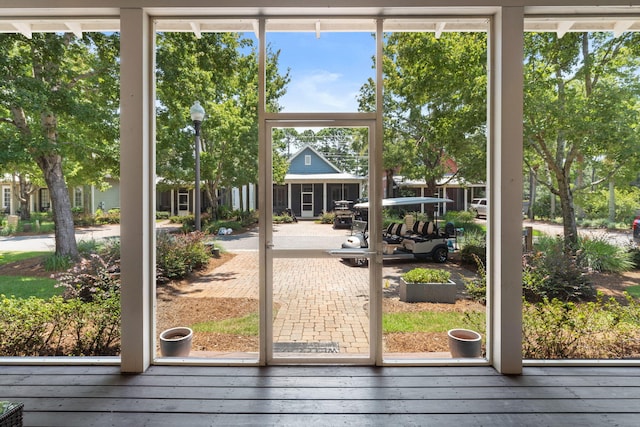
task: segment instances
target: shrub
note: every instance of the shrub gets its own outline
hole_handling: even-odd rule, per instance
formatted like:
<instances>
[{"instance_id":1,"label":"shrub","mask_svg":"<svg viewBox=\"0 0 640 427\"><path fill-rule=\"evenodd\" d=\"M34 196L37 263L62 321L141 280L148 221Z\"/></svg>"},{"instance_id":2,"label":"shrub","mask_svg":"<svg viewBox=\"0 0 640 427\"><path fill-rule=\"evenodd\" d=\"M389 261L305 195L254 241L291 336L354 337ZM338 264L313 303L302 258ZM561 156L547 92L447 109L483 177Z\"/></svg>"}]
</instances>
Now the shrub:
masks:
<instances>
[{"instance_id":1,"label":"shrub","mask_svg":"<svg viewBox=\"0 0 640 427\"><path fill-rule=\"evenodd\" d=\"M65 301L62 297L54 297L48 300L39 299L34 297L27 299L12 299L0 294L0 304L2 311L0 318L0 356L54 356L58 355L97 356L118 355L120 348L120 305L119 296L113 295L107 299L89 303L74 299Z\"/></svg>"},{"instance_id":2,"label":"shrub","mask_svg":"<svg viewBox=\"0 0 640 427\"><path fill-rule=\"evenodd\" d=\"M629 258L633 265L633 268L637 269L640 268L640 248L634 245L628 245L626 249L628 254Z\"/></svg>"},{"instance_id":3,"label":"shrub","mask_svg":"<svg viewBox=\"0 0 640 427\"><path fill-rule=\"evenodd\" d=\"M620 272L627 271L633 268L633 263L631 255L625 248L616 245L609 242L607 237L603 235L594 237L579 237L579 249L577 253L577 261L579 265L592 270L602 272Z\"/></svg>"},{"instance_id":4,"label":"shrub","mask_svg":"<svg viewBox=\"0 0 640 427\"><path fill-rule=\"evenodd\" d=\"M483 232L464 231L464 239L460 239L461 250L460 251L461 262L465 264L472 264L476 263L476 257L484 264L486 264L486 234Z\"/></svg>"},{"instance_id":5,"label":"shrub","mask_svg":"<svg viewBox=\"0 0 640 427\"><path fill-rule=\"evenodd\" d=\"M54 253L46 257L44 261L44 266L46 271L54 271L56 272L65 270L69 268L74 264L70 256L66 255L59 255Z\"/></svg>"},{"instance_id":6,"label":"shrub","mask_svg":"<svg viewBox=\"0 0 640 427\"><path fill-rule=\"evenodd\" d=\"M450 279L451 274L449 271L437 269L415 268L403 274L402 277L406 283L448 283Z\"/></svg>"},{"instance_id":7,"label":"shrub","mask_svg":"<svg viewBox=\"0 0 640 427\"><path fill-rule=\"evenodd\" d=\"M74 213L73 217L73 221L75 226L90 226L95 224L96 222L96 218L92 215L81 212L79 213Z\"/></svg>"},{"instance_id":8,"label":"shrub","mask_svg":"<svg viewBox=\"0 0 640 427\"><path fill-rule=\"evenodd\" d=\"M471 299L481 303L482 304L486 304L486 293L487 289L486 284L486 271L485 266L478 256L472 254L476 263L478 276L471 279L467 278L464 279L465 288Z\"/></svg>"},{"instance_id":9,"label":"shrub","mask_svg":"<svg viewBox=\"0 0 640 427\"><path fill-rule=\"evenodd\" d=\"M109 209L106 213L99 208L95 213L95 223L99 225L110 224L120 224L120 209Z\"/></svg>"},{"instance_id":10,"label":"shrub","mask_svg":"<svg viewBox=\"0 0 640 427\"><path fill-rule=\"evenodd\" d=\"M276 224L291 223L293 222L293 218L284 212L282 215L274 215L272 218L273 223Z\"/></svg>"},{"instance_id":11,"label":"shrub","mask_svg":"<svg viewBox=\"0 0 640 427\"><path fill-rule=\"evenodd\" d=\"M56 278L58 282L55 287L63 287L64 291L63 296L67 299L78 299L85 302L92 302L96 300L108 299L112 295L119 295L120 291L120 266L119 259L104 258L97 254L91 254L88 258L84 258L75 266L63 273L59 274Z\"/></svg>"},{"instance_id":12,"label":"shrub","mask_svg":"<svg viewBox=\"0 0 640 427\"><path fill-rule=\"evenodd\" d=\"M564 301L582 301L592 299L595 295L595 291L588 278L586 270L578 264L576 257L563 251L563 242L561 238L545 239L544 249L523 255L523 290L525 298L529 301L537 302L546 298L550 300L555 298Z\"/></svg>"},{"instance_id":13,"label":"shrub","mask_svg":"<svg viewBox=\"0 0 640 427\"><path fill-rule=\"evenodd\" d=\"M161 220L166 220L170 218L170 212L166 211L156 211L156 219Z\"/></svg>"},{"instance_id":14,"label":"shrub","mask_svg":"<svg viewBox=\"0 0 640 427\"><path fill-rule=\"evenodd\" d=\"M254 210L244 211L239 211L239 210L235 212L236 219L240 222L242 227L250 227L258 222L258 211Z\"/></svg>"},{"instance_id":15,"label":"shrub","mask_svg":"<svg viewBox=\"0 0 640 427\"><path fill-rule=\"evenodd\" d=\"M625 306L612 298L606 299L602 294L598 294L596 301L587 303L576 303L545 299L541 302L532 304L525 301L523 307L523 357L533 359L609 359L636 356L640 351L640 344L637 339L640 329L640 304L629 297Z\"/></svg>"},{"instance_id":16,"label":"shrub","mask_svg":"<svg viewBox=\"0 0 640 427\"><path fill-rule=\"evenodd\" d=\"M333 212L323 212L320 219L320 223L323 224L333 224L335 219L335 213Z\"/></svg>"},{"instance_id":17,"label":"shrub","mask_svg":"<svg viewBox=\"0 0 640 427\"><path fill-rule=\"evenodd\" d=\"M157 238L156 247L157 279L160 282L171 280L184 278L189 273L204 266L210 258L210 254L204 243L206 236L203 232L192 232L194 233L172 235L168 233L159 233Z\"/></svg>"}]
</instances>

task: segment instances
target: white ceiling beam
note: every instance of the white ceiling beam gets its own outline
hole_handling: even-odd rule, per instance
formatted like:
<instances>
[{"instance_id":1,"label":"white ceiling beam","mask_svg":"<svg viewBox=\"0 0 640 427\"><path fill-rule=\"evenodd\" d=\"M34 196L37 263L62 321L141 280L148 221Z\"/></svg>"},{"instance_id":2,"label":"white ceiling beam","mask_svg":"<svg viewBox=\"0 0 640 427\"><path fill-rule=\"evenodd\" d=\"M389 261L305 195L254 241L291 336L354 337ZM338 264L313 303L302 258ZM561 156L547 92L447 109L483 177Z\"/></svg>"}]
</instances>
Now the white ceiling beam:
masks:
<instances>
[{"instance_id":1,"label":"white ceiling beam","mask_svg":"<svg viewBox=\"0 0 640 427\"><path fill-rule=\"evenodd\" d=\"M260 39L259 22L258 20L252 20L251 25L252 26L255 37L259 40Z\"/></svg>"},{"instance_id":2,"label":"white ceiling beam","mask_svg":"<svg viewBox=\"0 0 640 427\"><path fill-rule=\"evenodd\" d=\"M613 32L615 37L619 37L623 33L628 30L634 25L635 21L629 20L623 20L621 21L617 21L615 22Z\"/></svg>"},{"instance_id":3,"label":"white ceiling beam","mask_svg":"<svg viewBox=\"0 0 640 427\"><path fill-rule=\"evenodd\" d=\"M436 39L439 39L444 31L446 26L446 22L438 22L436 25L435 35Z\"/></svg>"},{"instance_id":4,"label":"white ceiling beam","mask_svg":"<svg viewBox=\"0 0 640 427\"><path fill-rule=\"evenodd\" d=\"M201 24L198 22L193 22L193 21L189 23L191 28L197 39L200 39L202 36L201 28Z\"/></svg>"},{"instance_id":5,"label":"white ceiling beam","mask_svg":"<svg viewBox=\"0 0 640 427\"><path fill-rule=\"evenodd\" d=\"M573 26L575 22L573 21L562 21L558 23L556 33L557 31L558 38L562 38Z\"/></svg>"},{"instance_id":6,"label":"white ceiling beam","mask_svg":"<svg viewBox=\"0 0 640 427\"><path fill-rule=\"evenodd\" d=\"M315 24L315 28L316 38L318 39L320 38L321 30L321 25L320 20L317 20Z\"/></svg>"},{"instance_id":7,"label":"white ceiling beam","mask_svg":"<svg viewBox=\"0 0 640 427\"><path fill-rule=\"evenodd\" d=\"M83 36L82 26L80 23L74 22L65 22L65 27L70 31L78 38L82 38Z\"/></svg>"},{"instance_id":8,"label":"white ceiling beam","mask_svg":"<svg viewBox=\"0 0 640 427\"><path fill-rule=\"evenodd\" d=\"M29 39L32 39L32 25L27 23L12 23L12 25L18 32L24 36Z\"/></svg>"}]
</instances>

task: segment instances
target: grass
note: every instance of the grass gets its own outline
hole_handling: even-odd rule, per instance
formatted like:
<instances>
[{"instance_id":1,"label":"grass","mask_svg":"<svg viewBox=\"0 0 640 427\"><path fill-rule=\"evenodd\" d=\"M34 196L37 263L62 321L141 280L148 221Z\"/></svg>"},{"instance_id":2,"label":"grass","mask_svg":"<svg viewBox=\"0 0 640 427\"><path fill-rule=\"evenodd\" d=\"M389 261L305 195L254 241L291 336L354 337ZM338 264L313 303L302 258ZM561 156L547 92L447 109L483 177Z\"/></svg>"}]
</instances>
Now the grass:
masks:
<instances>
[{"instance_id":1,"label":"grass","mask_svg":"<svg viewBox=\"0 0 640 427\"><path fill-rule=\"evenodd\" d=\"M450 329L457 328L464 326L467 320L465 314L461 312L409 312L387 313L383 315L383 333L406 332L445 332Z\"/></svg>"},{"instance_id":2,"label":"grass","mask_svg":"<svg viewBox=\"0 0 640 427\"><path fill-rule=\"evenodd\" d=\"M224 334L250 336L257 336L259 333L259 313L252 313L240 318L225 319L220 321L210 321L198 323L191 326L194 332L212 332Z\"/></svg>"},{"instance_id":3,"label":"grass","mask_svg":"<svg viewBox=\"0 0 640 427\"><path fill-rule=\"evenodd\" d=\"M52 252L36 252L38 251L24 252L11 251L9 252L4 252L0 253L0 265L6 264L27 259L49 255Z\"/></svg>"},{"instance_id":4,"label":"grass","mask_svg":"<svg viewBox=\"0 0 640 427\"><path fill-rule=\"evenodd\" d=\"M32 296L43 299L47 299L62 294L63 288L55 288L56 279L47 278L26 277L18 276L0 276L0 293L8 297L13 297L22 299L26 299Z\"/></svg>"},{"instance_id":5,"label":"grass","mask_svg":"<svg viewBox=\"0 0 640 427\"><path fill-rule=\"evenodd\" d=\"M628 292L630 296L640 299L640 285L634 285L636 286L632 286L625 288L626 292Z\"/></svg>"}]
</instances>

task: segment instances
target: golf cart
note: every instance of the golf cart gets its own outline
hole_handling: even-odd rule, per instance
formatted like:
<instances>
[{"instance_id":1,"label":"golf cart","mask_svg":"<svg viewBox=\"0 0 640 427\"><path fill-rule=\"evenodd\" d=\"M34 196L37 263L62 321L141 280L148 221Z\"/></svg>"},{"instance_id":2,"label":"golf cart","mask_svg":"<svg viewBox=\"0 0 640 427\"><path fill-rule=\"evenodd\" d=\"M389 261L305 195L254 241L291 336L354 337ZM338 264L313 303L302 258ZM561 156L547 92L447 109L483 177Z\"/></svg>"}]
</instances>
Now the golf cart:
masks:
<instances>
[{"instance_id":1,"label":"golf cart","mask_svg":"<svg viewBox=\"0 0 640 427\"><path fill-rule=\"evenodd\" d=\"M438 263L443 263L447 261L450 248L456 248L456 230L453 223L448 223L442 228L438 228L437 217L432 221L415 221L413 215L407 215L402 223L392 223L382 232L382 260L407 259L415 258L421 260L431 258ZM360 266L368 262L366 258L358 257L358 250L368 248L368 221L353 220L352 234L343 245L341 249L331 251L332 255L340 256L344 261L348 260L352 266ZM401 197L401 198L382 199L382 207L390 207L446 203L453 201L445 198L423 197ZM354 204L354 209L366 210L369 206L368 202Z\"/></svg>"},{"instance_id":2,"label":"golf cart","mask_svg":"<svg viewBox=\"0 0 640 427\"><path fill-rule=\"evenodd\" d=\"M333 228L351 228L353 219L353 212L351 209L352 201L343 200L339 200L334 202L334 212L335 216L334 219Z\"/></svg>"}]
</instances>

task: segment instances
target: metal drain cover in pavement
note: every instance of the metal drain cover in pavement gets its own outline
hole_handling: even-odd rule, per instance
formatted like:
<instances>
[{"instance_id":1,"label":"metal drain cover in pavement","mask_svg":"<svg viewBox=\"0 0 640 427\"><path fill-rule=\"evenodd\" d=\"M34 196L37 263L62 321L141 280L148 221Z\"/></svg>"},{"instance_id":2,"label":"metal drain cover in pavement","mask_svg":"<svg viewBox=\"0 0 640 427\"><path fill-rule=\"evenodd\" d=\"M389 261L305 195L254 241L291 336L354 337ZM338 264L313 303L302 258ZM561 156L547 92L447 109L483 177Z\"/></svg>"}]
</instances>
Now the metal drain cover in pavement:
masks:
<instances>
[{"instance_id":1,"label":"metal drain cover in pavement","mask_svg":"<svg viewBox=\"0 0 640 427\"><path fill-rule=\"evenodd\" d=\"M278 353L288 352L295 353L339 353L339 344L336 342L275 342L273 345L273 352Z\"/></svg>"}]
</instances>

